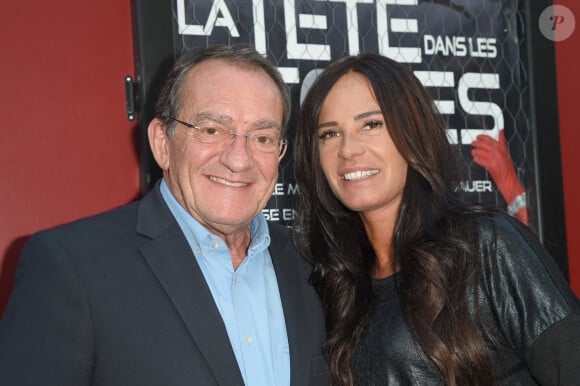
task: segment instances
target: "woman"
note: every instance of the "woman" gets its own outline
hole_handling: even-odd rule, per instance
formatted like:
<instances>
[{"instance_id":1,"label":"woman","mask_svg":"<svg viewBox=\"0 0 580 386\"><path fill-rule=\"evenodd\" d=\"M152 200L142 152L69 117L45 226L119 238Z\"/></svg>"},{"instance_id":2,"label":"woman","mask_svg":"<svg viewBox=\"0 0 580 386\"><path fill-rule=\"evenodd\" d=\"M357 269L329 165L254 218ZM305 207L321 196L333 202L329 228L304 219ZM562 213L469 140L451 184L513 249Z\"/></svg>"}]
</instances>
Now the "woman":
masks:
<instances>
[{"instance_id":1,"label":"woman","mask_svg":"<svg viewBox=\"0 0 580 386\"><path fill-rule=\"evenodd\" d=\"M327 317L327 338L324 349L331 371L333 385L434 385L492 385L575 384L580 378L580 304L537 239L519 222L504 214L462 201L459 196L459 171L454 149L447 141L443 121L435 111L432 99L414 76L405 66L375 53L341 59L329 65L312 86L302 105L295 143L295 174L300 187L298 207L299 244L313 261L314 269L311 279L322 299Z\"/></svg>"}]
</instances>

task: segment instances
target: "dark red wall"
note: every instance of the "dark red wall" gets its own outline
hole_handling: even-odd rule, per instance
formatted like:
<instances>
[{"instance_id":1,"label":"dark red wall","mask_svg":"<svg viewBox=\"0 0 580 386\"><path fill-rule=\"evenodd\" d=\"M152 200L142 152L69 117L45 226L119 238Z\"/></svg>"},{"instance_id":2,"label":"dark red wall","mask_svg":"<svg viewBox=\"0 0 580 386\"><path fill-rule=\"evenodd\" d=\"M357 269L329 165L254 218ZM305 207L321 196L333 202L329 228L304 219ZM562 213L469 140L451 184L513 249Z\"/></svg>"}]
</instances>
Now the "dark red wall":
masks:
<instances>
[{"instance_id":1,"label":"dark red wall","mask_svg":"<svg viewBox=\"0 0 580 386\"><path fill-rule=\"evenodd\" d=\"M568 7L575 16L576 27L570 38L556 43L557 79L562 161L564 184L564 199L566 218L568 256L571 286L580 297L580 169L578 165L580 161L580 154L579 150L580 140L579 106L580 76L579 68L580 60L580 2L576 0L555 0L554 3Z\"/></svg>"},{"instance_id":2,"label":"dark red wall","mask_svg":"<svg viewBox=\"0 0 580 386\"><path fill-rule=\"evenodd\" d=\"M138 193L138 162L135 144L135 124L127 121L124 110L123 77L134 73L130 1L106 0L55 0L48 2L27 2L19 0L4 0L0 8L0 120L2 127L0 138L0 265L0 315L4 308L12 286L15 267L24 241L33 232L124 204L136 198ZM577 16L577 28L570 39L556 44L561 135L568 245L571 283L576 292L580 294L580 197L580 170L577 166L579 159L580 129L577 116L578 104L580 45L580 3L576 0L556 0L558 4L566 5Z\"/></svg>"},{"instance_id":3,"label":"dark red wall","mask_svg":"<svg viewBox=\"0 0 580 386\"><path fill-rule=\"evenodd\" d=\"M24 241L32 232L127 203L138 195L138 160L134 143L135 125L126 120L123 81L125 75L134 73L130 1L108 0L58 0L35 2L16 0L3 0L0 6L0 252L0 315L4 308L13 283L13 273Z\"/></svg>"}]
</instances>

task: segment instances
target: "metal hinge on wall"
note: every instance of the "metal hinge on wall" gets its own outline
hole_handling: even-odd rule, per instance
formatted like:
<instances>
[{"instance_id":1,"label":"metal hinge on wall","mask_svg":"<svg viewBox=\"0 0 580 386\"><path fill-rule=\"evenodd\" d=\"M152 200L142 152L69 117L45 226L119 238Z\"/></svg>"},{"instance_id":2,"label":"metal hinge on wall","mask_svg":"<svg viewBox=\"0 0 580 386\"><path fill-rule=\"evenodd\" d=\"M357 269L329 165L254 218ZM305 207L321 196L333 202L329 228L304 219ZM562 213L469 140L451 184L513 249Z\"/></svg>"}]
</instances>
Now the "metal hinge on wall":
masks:
<instances>
[{"instance_id":1,"label":"metal hinge on wall","mask_svg":"<svg viewBox=\"0 0 580 386\"><path fill-rule=\"evenodd\" d=\"M130 75L126 75L124 79L125 89L126 107L127 119L130 121L134 121L136 117L135 102L135 93L134 91L135 87L135 83L133 79Z\"/></svg>"}]
</instances>

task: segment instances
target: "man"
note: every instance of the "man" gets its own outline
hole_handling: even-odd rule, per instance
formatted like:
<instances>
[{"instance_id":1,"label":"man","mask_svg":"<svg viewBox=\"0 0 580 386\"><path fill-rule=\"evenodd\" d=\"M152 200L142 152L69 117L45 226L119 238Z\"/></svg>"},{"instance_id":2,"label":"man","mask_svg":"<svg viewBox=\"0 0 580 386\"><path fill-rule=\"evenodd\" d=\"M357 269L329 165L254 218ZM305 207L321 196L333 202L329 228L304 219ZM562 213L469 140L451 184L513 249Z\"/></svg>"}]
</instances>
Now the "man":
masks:
<instances>
[{"instance_id":1,"label":"man","mask_svg":"<svg viewBox=\"0 0 580 386\"><path fill-rule=\"evenodd\" d=\"M327 384L327 370L320 353L324 335L323 314L316 294L307 283L309 268L296 254L283 227L267 224L261 213L273 191L278 172L278 165L285 152L284 130L289 114L289 94L277 70L252 48L222 46L184 55L174 66L161 93L155 117L147 129L153 155L163 171L163 179L141 202L32 236L21 256L14 290L0 327L0 385L253 385L262 386Z\"/></svg>"}]
</instances>

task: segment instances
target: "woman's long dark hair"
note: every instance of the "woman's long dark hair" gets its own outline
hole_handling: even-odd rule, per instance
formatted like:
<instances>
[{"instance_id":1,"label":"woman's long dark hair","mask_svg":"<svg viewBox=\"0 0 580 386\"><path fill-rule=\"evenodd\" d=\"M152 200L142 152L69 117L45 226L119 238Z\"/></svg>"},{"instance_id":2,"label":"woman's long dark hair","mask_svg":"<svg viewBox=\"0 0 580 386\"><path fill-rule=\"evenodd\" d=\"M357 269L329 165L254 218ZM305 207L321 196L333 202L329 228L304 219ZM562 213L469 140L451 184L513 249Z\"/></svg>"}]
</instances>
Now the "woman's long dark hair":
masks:
<instances>
[{"instance_id":1,"label":"woman's long dark hair","mask_svg":"<svg viewBox=\"0 0 580 386\"><path fill-rule=\"evenodd\" d=\"M323 349L331 368L332 385L353 385L352 358L372 307L372 274L376 257L358 213L348 209L334 196L324 176L320 165L317 130L320 109L329 91L339 78L349 72L358 72L369 80L393 142L409 165L402 201L393 240L393 268L401 272L400 294L403 314L413 335L429 358L433 361L449 385L492 384L491 368L483 339L468 309L467 298L471 280L477 281L479 266L476 233L466 220L476 207L463 203L458 195L459 175L456 153L446 138L444 121L436 112L432 98L407 67L378 54L364 54L343 58L329 65L313 84L302 105L295 141L294 163L296 179L300 187L298 199L298 235L304 253L314 261L314 268L311 279L322 299L327 320L327 339Z\"/></svg>"}]
</instances>

